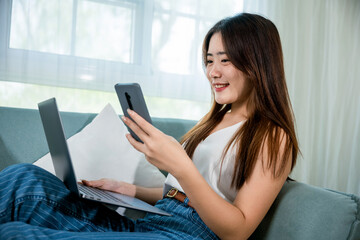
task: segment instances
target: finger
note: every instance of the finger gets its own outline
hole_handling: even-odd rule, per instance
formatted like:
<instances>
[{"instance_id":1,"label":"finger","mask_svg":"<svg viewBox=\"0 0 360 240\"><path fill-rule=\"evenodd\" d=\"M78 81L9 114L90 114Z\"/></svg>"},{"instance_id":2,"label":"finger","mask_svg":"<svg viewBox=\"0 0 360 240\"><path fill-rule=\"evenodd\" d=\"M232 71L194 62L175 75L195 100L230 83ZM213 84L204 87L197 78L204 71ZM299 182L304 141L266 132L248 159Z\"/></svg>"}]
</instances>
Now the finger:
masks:
<instances>
[{"instance_id":1,"label":"finger","mask_svg":"<svg viewBox=\"0 0 360 240\"><path fill-rule=\"evenodd\" d=\"M124 116L123 115L122 119L125 124L140 138L143 142L147 140L148 134L139 126L131 119Z\"/></svg>"},{"instance_id":2,"label":"finger","mask_svg":"<svg viewBox=\"0 0 360 240\"><path fill-rule=\"evenodd\" d=\"M134 111L129 109L127 111L132 119L143 131L149 135L151 135L157 130L152 124L148 122L138 114Z\"/></svg>"},{"instance_id":3,"label":"finger","mask_svg":"<svg viewBox=\"0 0 360 240\"><path fill-rule=\"evenodd\" d=\"M103 181L101 180L90 181L86 180L82 180L82 183L87 186L94 187L99 187L103 186Z\"/></svg>"},{"instance_id":4,"label":"finger","mask_svg":"<svg viewBox=\"0 0 360 240\"><path fill-rule=\"evenodd\" d=\"M89 181L81 179L81 183L86 186L90 185L89 184Z\"/></svg>"},{"instance_id":5,"label":"finger","mask_svg":"<svg viewBox=\"0 0 360 240\"><path fill-rule=\"evenodd\" d=\"M136 150L145 154L145 145L143 143L139 142L132 137L131 134L126 134L126 138L127 138L129 142Z\"/></svg>"}]
</instances>

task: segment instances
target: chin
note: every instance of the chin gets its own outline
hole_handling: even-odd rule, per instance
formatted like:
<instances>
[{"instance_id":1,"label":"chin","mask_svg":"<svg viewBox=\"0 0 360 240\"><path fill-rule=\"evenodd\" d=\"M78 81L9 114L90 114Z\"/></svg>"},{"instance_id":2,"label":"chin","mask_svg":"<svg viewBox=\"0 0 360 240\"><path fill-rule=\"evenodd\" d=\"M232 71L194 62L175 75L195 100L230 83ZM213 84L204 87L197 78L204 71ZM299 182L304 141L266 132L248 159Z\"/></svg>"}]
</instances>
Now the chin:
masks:
<instances>
[{"instance_id":1,"label":"chin","mask_svg":"<svg viewBox=\"0 0 360 240\"><path fill-rule=\"evenodd\" d=\"M229 104L232 103L223 99L215 99L215 101L216 103L222 105Z\"/></svg>"}]
</instances>

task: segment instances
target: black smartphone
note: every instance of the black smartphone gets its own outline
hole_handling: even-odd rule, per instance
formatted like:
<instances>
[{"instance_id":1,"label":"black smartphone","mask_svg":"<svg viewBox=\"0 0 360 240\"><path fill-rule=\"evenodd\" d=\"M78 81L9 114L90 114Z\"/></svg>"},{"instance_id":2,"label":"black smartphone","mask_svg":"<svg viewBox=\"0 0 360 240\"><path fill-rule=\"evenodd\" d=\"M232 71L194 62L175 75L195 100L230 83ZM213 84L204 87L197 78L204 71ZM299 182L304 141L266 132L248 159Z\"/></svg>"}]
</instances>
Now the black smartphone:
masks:
<instances>
[{"instance_id":1,"label":"black smartphone","mask_svg":"<svg viewBox=\"0 0 360 240\"><path fill-rule=\"evenodd\" d=\"M131 119L126 109L130 109L134 111L142 117L148 122L152 125L152 121L146 105L146 104L140 85L137 83L119 83L115 85L115 90L116 92L122 108L123 114L127 117ZM130 133L134 139L140 142L142 142L136 134L129 128L128 129Z\"/></svg>"}]
</instances>

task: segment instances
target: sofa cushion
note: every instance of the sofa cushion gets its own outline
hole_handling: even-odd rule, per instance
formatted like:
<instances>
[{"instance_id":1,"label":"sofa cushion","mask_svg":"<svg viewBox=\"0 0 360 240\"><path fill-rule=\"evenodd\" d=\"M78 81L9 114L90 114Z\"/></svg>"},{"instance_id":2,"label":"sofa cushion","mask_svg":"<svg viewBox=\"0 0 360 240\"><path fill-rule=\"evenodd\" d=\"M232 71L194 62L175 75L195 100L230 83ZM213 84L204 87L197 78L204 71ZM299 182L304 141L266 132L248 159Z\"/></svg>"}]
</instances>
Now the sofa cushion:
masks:
<instances>
[{"instance_id":1,"label":"sofa cushion","mask_svg":"<svg viewBox=\"0 0 360 240\"><path fill-rule=\"evenodd\" d=\"M307 239L327 240L332 239L360 239L360 202L357 196L329 190L294 181L287 181L281 191L268 213L255 232L252 236L252 239L290 239L294 240Z\"/></svg>"},{"instance_id":2,"label":"sofa cushion","mask_svg":"<svg viewBox=\"0 0 360 240\"><path fill-rule=\"evenodd\" d=\"M164 175L154 166L148 163L145 159L144 155L133 148L124 135L128 132L126 127L115 112L111 105L109 104L93 119L94 120L78 133L71 137L67 140L75 172L78 180L83 179L91 180L103 178L110 178L124 181L148 187L162 187L165 179ZM54 170L50 154L46 155L34 163L54 174Z\"/></svg>"}]
</instances>

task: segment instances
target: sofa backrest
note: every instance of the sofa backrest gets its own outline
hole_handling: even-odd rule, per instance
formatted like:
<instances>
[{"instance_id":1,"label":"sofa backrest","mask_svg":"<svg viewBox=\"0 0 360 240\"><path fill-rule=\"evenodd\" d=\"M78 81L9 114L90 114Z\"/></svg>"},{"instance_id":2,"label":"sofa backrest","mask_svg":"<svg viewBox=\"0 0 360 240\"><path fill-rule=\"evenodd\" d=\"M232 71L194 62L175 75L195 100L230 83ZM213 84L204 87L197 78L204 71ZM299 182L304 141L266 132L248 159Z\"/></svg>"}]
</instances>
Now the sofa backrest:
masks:
<instances>
[{"instance_id":1,"label":"sofa backrest","mask_svg":"<svg viewBox=\"0 0 360 240\"><path fill-rule=\"evenodd\" d=\"M47 153L48 149L45 136L40 118L39 111L35 109L24 109L18 108L0 107L0 170L14 163L32 163ZM60 112L66 137L68 138L80 131L95 118L97 114L91 113ZM195 125L196 121L178 119L162 118L152 118L154 126L158 128L165 133L172 136L178 140L182 137L182 135Z\"/></svg>"}]
</instances>

